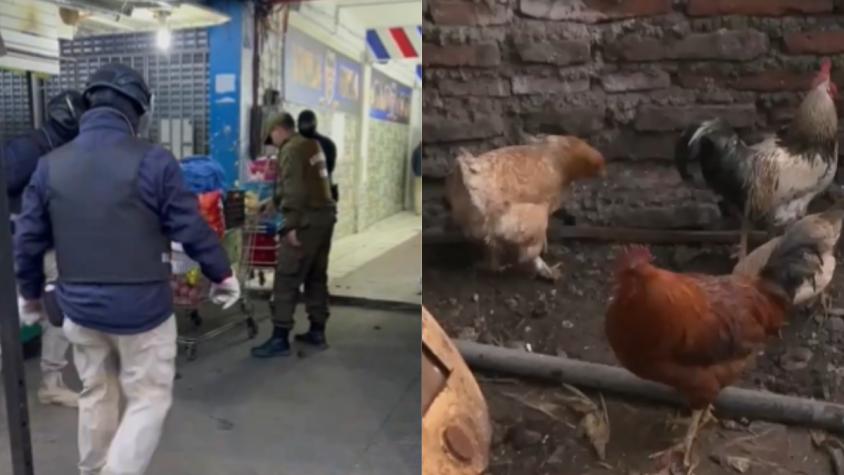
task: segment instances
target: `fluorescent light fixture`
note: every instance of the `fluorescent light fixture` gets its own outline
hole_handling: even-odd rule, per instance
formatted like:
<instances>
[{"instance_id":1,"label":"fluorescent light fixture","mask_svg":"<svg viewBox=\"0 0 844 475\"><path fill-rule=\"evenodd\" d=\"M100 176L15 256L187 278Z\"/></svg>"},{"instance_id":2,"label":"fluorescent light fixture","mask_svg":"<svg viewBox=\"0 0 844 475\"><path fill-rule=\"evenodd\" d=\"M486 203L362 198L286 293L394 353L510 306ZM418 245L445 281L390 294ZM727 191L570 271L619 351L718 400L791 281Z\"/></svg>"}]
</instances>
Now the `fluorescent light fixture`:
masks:
<instances>
[{"instance_id":1,"label":"fluorescent light fixture","mask_svg":"<svg viewBox=\"0 0 844 475\"><path fill-rule=\"evenodd\" d=\"M172 42L172 34L170 30L167 26L163 25L159 27L156 36L156 42L159 49L164 50L169 50Z\"/></svg>"}]
</instances>

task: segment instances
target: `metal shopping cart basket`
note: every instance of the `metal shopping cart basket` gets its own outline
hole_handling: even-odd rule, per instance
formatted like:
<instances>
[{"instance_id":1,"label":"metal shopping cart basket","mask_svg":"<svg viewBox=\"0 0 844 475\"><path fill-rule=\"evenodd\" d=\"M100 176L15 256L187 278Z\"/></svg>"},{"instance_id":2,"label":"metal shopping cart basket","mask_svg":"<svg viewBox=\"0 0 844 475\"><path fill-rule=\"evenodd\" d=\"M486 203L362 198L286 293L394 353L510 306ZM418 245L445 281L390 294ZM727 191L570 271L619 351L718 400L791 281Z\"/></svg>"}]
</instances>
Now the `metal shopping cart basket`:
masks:
<instances>
[{"instance_id":1,"label":"metal shopping cart basket","mask_svg":"<svg viewBox=\"0 0 844 475\"><path fill-rule=\"evenodd\" d=\"M249 339L255 338L258 332L254 306L244 285L249 268L246 257L251 254L252 241L242 235L248 221L243 210L243 192L229 192L226 197L225 212L227 230L223 240L233 264L235 275L244 290L240 301L233 307L223 312L218 320L222 323L209 327L200 313L209 301L210 283L201 273L197 264L188 258L178 244L173 247L173 272L171 284L177 316L186 317L193 326L193 331L179 331L178 344L185 349L187 358L190 362L196 358L198 345L241 327L245 327Z\"/></svg>"}]
</instances>

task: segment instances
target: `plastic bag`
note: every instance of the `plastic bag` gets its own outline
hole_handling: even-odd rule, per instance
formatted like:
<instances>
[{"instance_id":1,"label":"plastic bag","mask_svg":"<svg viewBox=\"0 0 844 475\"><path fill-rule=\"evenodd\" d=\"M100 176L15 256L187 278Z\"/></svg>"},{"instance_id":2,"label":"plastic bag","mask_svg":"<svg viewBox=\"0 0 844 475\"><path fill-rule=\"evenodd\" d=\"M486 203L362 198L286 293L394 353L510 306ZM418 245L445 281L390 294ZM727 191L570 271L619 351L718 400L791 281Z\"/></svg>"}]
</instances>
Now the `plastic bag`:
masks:
<instances>
[{"instance_id":1,"label":"plastic bag","mask_svg":"<svg viewBox=\"0 0 844 475\"><path fill-rule=\"evenodd\" d=\"M202 216L216 234L221 238L225 232L224 215L222 201L222 194L219 190L199 195L199 208Z\"/></svg>"}]
</instances>

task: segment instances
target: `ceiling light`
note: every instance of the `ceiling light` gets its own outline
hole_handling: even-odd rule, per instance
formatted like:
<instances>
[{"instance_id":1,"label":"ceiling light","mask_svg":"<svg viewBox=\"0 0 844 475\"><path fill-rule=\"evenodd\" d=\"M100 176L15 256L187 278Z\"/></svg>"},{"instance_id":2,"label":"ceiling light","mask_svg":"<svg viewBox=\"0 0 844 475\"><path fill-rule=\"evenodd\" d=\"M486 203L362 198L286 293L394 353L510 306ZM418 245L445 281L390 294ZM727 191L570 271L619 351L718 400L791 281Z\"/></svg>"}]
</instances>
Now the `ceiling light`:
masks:
<instances>
[{"instance_id":1,"label":"ceiling light","mask_svg":"<svg viewBox=\"0 0 844 475\"><path fill-rule=\"evenodd\" d=\"M156 42L159 49L164 50L169 50L172 42L172 34L170 30L167 26L162 25L159 28L156 35Z\"/></svg>"},{"instance_id":2,"label":"ceiling light","mask_svg":"<svg viewBox=\"0 0 844 475\"><path fill-rule=\"evenodd\" d=\"M169 16L169 12L163 11L158 11L155 15L159 23L159 27L156 36L156 42L159 49L166 51L170 48L172 41L172 34L170 29L167 25L167 17Z\"/></svg>"}]
</instances>

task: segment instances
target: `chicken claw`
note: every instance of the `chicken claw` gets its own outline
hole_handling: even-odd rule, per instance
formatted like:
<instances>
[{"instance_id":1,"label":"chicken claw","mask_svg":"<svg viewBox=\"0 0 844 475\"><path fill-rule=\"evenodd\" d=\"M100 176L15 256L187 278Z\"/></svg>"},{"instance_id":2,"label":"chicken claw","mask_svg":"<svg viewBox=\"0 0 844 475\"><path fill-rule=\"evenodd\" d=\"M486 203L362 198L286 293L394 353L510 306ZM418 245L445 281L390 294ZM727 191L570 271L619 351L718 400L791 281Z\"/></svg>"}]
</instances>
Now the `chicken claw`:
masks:
<instances>
[{"instance_id":1,"label":"chicken claw","mask_svg":"<svg viewBox=\"0 0 844 475\"><path fill-rule=\"evenodd\" d=\"M822 315L824 319L824 321L828 320L831 315L832 307L832 299L827 289L821 292L819 300L822 311Z\"/></svg>"},{"instance_id":2,"label":"chicken claw","mask_svg":"<svg viewBox=\"0 0 844 475\"><path fill-rule=\"evenodd\" d=\"M674 453L683 453L683 466L687 471L687 475L692 473L695 468L692 459L693 446L696 439L701 428L711 421L717 421L711 411L710 405L706 409L693 411L692 417L686 434L683 441L677 443L668 449L657 452L649 456L650 459L667 459L668 466L672 465Z\"/></svg>"},{"instance_id":3,"label":"chicken claw","mask_svg":"<svg viewBox=\"0 0 844 475\"><path fill-rule=\"evenodd\" d=\"M555 282L561 277L561 272L560 270L561 264L559 263L553 266L549 266L541 257L537 256L533 262L535 271L539 277L550 281Z\"/></svg>"}]
</instances>

